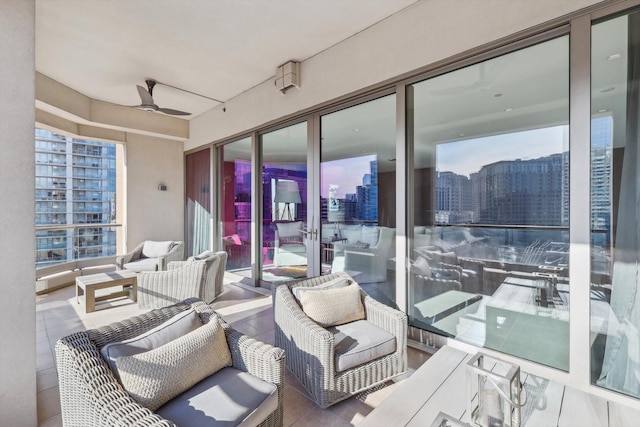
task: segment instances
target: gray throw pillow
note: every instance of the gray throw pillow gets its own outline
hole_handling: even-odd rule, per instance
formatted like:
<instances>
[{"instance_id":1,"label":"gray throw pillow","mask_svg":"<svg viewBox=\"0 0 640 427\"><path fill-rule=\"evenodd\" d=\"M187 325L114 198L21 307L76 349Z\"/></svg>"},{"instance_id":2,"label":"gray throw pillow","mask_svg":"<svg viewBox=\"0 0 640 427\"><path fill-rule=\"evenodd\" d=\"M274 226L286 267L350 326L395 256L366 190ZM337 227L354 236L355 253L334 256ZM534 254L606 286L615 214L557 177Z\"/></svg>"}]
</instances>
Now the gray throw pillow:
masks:
<instances>
[{"instance_id":1,"label":"gray throw pillow","mask_svg":"<svg viewBox=\"0 0 640 427\"><path fill-rule=\"evenodd\" d=\"M188 333L203 325L198 314L192 308L174 316L167 321L143 334L127 340L111 343L106 345L100 349L100 353L107 363L116 377L119 378L116 361L119 357L128 356L144 352L159 347Z\"/></svg>"}]
</instances>

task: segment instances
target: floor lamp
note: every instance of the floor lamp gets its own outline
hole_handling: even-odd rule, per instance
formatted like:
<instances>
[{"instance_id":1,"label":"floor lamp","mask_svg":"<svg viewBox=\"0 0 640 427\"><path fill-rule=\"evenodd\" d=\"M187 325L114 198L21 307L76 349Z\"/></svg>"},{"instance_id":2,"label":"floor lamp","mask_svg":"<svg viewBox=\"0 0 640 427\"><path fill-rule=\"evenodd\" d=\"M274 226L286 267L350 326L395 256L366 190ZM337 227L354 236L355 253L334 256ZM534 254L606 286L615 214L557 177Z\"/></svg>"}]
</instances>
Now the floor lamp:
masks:
<instances>
[{"instance_id":1,"label":"floor lamp","mask_svg":"<svg viewBox=\"0 0 640 427\"><path fill-rule=\"evenodd\" d=\"M285 213L287 216L287 220L293 221L293 216L291 210L291 203L301 203L301 199L298 184L296 181L282 180L278 180L276 184L276 190L274 200L275 203L285 203L285 208L282 213L280 219L281 220L285 219Z\"/></svg>"}]
</instances>

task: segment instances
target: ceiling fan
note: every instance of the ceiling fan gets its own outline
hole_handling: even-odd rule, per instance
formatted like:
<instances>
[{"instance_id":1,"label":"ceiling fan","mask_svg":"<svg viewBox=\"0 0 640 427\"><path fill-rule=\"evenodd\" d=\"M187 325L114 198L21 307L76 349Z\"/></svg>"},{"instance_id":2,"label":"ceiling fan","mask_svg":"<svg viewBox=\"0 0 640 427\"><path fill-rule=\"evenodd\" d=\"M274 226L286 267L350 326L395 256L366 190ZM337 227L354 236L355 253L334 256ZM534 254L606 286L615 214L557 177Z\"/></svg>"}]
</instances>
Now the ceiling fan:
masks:
<instances>
[{"instance_id":1,"label":"ceiling fan","mask_svg":"<svg viewBox=\"0 0 640 427\"><path fill-rule=\"evenodd\" d=\"M157 82L151 79L144 80L147 85L147 89L137 84L137 89L141 99L141 104L133 107L146 111L153 112L158 111L170 115L176 115L181 116L190 115L191 113L186 112L178 110L167 108L162 108L157 105L154 101L152 95L153 89Z\"/></svg>"}]
</instances>

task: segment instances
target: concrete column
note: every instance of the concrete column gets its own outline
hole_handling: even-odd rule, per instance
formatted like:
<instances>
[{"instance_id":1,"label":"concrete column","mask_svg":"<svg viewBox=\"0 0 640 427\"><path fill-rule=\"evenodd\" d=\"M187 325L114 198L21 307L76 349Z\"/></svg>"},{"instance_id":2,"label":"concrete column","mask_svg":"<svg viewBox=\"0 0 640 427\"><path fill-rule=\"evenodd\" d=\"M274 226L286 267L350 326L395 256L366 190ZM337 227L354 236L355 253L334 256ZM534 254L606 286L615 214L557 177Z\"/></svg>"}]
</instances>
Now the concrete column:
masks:
<instances>
[{"instance_id":1,"label":"concrete column","mask_svg":"<svg viewBox=\"0 0 640 427\"><path fill-rule=\"evenodd\" d=\"M0 0L0 130L0 344L0 424L15 426L37 426L35 352L36 313L35 308L35 195L34 90L35 56L35 0Z\"/></svg>"}]
</instances>

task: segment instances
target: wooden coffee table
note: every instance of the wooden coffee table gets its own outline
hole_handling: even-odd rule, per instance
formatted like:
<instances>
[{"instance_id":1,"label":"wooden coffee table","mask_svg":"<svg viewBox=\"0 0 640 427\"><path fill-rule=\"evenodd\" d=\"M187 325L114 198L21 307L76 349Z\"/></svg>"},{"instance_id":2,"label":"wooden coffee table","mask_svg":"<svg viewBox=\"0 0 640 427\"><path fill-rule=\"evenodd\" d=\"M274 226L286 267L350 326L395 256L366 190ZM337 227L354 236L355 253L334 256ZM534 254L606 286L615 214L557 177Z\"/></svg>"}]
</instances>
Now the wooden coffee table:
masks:
<instances>
[{"instance_id":1,"label":"wooden coffee table","mask_svg":"<svg viewBox=\"0 0 640 427\"><path fill-rule=\"evenodd\" d=\"M130 298L133 302L137 302L137 273L125 270L102 273L76 277L76 301L80 304L80 296L83 294L86 313L95 311L96 302L126 296ZM105 295L95 297L95 291L101 289L108 288L117 286L122 286L122 290Z\"/></svg>"}]
</instances>

